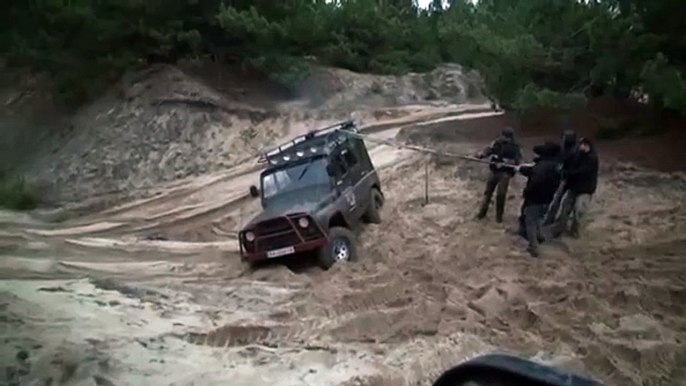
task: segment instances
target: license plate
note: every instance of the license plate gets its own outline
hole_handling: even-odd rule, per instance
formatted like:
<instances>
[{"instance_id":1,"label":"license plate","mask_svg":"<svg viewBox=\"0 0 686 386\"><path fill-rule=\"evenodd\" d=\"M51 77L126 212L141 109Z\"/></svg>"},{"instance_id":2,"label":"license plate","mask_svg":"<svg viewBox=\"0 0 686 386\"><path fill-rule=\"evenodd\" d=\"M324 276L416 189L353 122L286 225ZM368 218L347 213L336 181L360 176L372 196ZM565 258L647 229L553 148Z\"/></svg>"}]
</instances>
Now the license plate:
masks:
<instances>
[{"instance_id":1,"label":"license plate","mask_svg":"<svg viewBox=\"0 0 686 386\"><path fill-rule=\"evenodd\" d=\"M273 258L287 255L292 254L295 252L294 247L285 247L287 248L283 248L270 251L267 252L267 257L269 258Z\"/></svg>"}]
</instances>

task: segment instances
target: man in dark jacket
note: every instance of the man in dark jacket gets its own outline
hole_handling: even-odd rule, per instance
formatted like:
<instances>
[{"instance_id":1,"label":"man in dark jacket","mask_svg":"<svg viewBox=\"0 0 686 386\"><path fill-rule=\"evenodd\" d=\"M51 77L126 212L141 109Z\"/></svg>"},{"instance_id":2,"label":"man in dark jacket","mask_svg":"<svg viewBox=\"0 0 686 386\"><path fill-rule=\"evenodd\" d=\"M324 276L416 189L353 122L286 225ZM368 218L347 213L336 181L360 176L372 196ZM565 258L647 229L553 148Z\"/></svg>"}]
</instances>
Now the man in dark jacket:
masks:
<instances>
[{"instance_id":1,"label":"man in dark jacket","mask_svg":"<svg viewBox=\"0 0 686 386\"><path fill-rule=\"evenodd\" d=\"M491 173L487 182L482 203L476 219L482 219L486 217L493 194L497 187L496 200L496 222L501 223L503 219L506 197L510 179L515 175L515 169L511 166L509 167L504 165L518 165L521 160L521 149L515 138L513 129L508 127L501 132L501 136L494 141L491 145L477 154L477 158L483 158L490 157L491 162L490 167Z\"/></svg>"},{"instance_id":2,"label":"man in dark jacket","mask_svg":"<svg viewBox=\"0 0 686 386\"><path fill-rule=\"evenodd\" d=\"M588 138L582 138L579 142L578 151L565 174L566 176L567 192L563 200L558 225L561 232L565 232L570 215L572 214L572 222L570 230L571 235L578 238L583 227L585 218L591 202L592 197L596 191L598 182L599 160L593 144Z\"/></svg>"},{"instance_id":3,"label":"man in dark jacket","mask_svg":"<svg viewBox=\"0 0 686 386\"><path fill-rule=\"evenodd\" d=\"M527 183L523 193L524 199L520 221L520 233L526 236L529 243L528 251L534 258L538 256L539 237L541 237L541 223L560 183L559 157L560 147L557 143L547 142L543 145L536 145L533 150L537 156L533 165L523 165L518 167L518 171L527 178Z\"/></svg>"},{"instance_id":4,"label":"man in dark jacket","mask_svg":"<svg viewBox=\"0 0 686 386\"><path fill-rule=\"evenodd\" d=\"M545 216L544 225L548 226L554 223L557 218L562 200L568 188L566 182L566 175L572 164L577 151L577 137L575 131L568 129L562 133L562 151L560 155L560 166L562 173L562 181L558 188Z\"/></svg>"}]
</instances>

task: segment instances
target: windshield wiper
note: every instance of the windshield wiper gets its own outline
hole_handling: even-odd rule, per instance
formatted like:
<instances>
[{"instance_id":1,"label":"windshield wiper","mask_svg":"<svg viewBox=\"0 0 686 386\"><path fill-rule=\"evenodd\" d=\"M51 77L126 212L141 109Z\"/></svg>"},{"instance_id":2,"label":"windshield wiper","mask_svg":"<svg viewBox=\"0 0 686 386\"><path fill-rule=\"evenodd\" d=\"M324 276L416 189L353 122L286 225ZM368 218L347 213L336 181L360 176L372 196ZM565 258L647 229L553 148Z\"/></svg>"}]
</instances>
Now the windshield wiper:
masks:
<instances>
[{"instance_id":1,"label":"windshield wiper","mask_svg":"<svg viewBox=\"0 0 686 386\"><path fill-rule=\"evenodd\" d=\"M305 167L296 181L300 181L308 170L311 165L315 159L316 158L311 158L310 160Z\"/></svg>"}]
</instances>

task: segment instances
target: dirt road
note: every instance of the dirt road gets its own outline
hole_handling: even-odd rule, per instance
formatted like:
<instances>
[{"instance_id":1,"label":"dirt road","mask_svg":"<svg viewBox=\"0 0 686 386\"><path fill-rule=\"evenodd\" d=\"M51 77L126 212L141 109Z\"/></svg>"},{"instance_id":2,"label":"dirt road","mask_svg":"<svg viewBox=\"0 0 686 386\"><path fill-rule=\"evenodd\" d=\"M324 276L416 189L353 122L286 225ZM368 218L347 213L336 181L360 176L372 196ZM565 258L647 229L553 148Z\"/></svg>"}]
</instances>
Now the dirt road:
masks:
<instances>
[{"instance_id":1,"label":"dirt road","mask_svg":"<svg viewBox=\"0 0 686 386\"><path fill-rule=\"evenodd\" d=\"M516 353L593 374L611 385L674 384L686 377L685 320L686 180L682 174L655 173L603 159L600 193L596 197L588 235L582 240L562 240L542 246L543 258L533 259L524 253L524 242L508 232L516 222L523 179L517 178L512 186L505 225L472 221L487 170L481 165L436 158L369 143L374 164L380 169L387 199L383 225L369 227L363 235L360 262L339 265L326 272L308 266L292 270L277 264L253 272L238 261L234 234L258 207L256 202L246 198L247 187L257 179L253 165L245 164L221 174L194 179L162 189L159 195L58 224L7 214L0 217L0 323L4 331L0 360L20 384L113 385L401 385L430 383L442 370L470 356L496 349ZM464 113L447 118L432 116L403 128L400 138L421 138L427 145L463 153L485 145L483 133L470 131L467 122L485 113ZM400 133L403 122L391 122L375 131L375 136L391 138ZM430 203L423 206L423 175L426 162L430 171Z\"/></svg>"}]
</instances>

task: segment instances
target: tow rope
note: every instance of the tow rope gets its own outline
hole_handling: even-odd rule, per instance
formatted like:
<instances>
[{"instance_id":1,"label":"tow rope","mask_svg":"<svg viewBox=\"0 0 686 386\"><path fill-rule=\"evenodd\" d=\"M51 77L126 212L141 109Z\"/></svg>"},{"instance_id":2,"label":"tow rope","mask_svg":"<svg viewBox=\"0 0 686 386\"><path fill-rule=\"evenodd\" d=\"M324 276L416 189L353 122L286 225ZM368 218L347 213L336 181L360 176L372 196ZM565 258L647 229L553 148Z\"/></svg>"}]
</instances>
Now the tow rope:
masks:
<instances>
[{"instance_id":1,"label":"tow rope","mask_svg":"<svg viewBox=\"0 0 686 386\"><path fill-rule=\"evenodd\" d=\"M346 135L357 138L386 145L392 147L401 148L426 153L449 157L460 159L468 161L486 164L493 164L499 167L515 168L515 165L504 163L498 163L476 157L448 152L444 152L420 146L403 144L393 141L373 137L367 134L355 133L342 130Z\"/></svg>"},{"instance_id":2,"label":"tow rope","mask_svg":"<svg viewBox=\"0 0 686 386\"><path fill-rule=\"evenodd\" d=\"M472 162L492 165L509 168L516 169L516 165L498 162L498 163L470 156L448 152L444 152L429 148L420 146L403 144L393 141L372 137L370 135L352 132L345 130L340 131L352 137L393 147L442 156L450 157ZM425 163L425 188L424 201L423 205L429 204L429 164Z\"/></svg>"}]
</instances>

